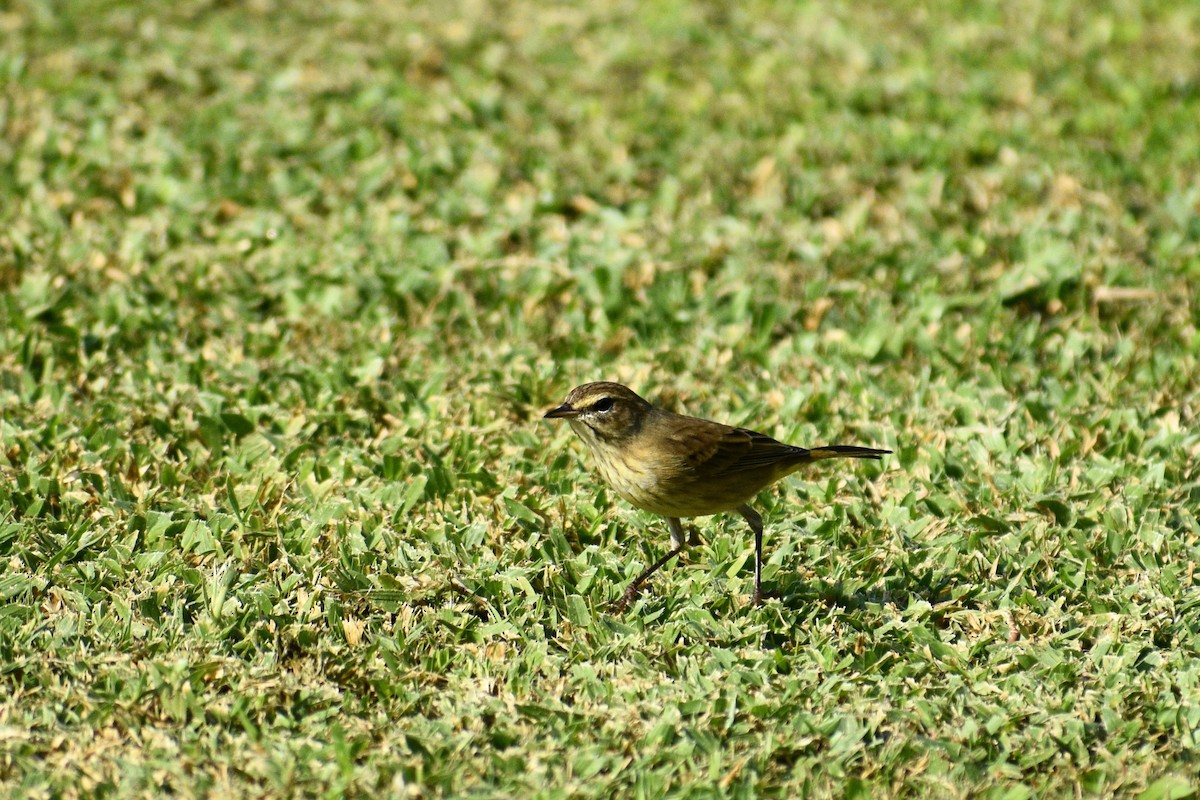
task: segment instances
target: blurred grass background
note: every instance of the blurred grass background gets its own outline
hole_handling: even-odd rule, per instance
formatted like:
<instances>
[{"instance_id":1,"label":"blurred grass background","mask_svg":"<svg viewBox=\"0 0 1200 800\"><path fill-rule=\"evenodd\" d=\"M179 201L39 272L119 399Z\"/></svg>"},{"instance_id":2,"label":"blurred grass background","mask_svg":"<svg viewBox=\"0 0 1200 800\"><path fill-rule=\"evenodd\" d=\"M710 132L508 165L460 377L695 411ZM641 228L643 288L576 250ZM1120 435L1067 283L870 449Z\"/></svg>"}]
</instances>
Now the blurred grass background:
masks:
<instances>
[{"instance_id":1,"label":"blurred grass background","mask_svg":"<svg viewBox=\"0 0 1200 800\"><path fill-rule=\"evenodd\" d=\"M1195 797L1200 728L1197 307L1200 272L1200 6L1168 2L860 3L540 3L17 2L0 10L0 789L15 796L432 796ZM737 518L694 521L706 543L660 574L630 614L613 618L604 608L668 542L665 526L600 489L568 431L538 421L573 384L616 378L668 407L752 427L797 444L858 443L896 450L882 465L814 469L763 495L771 603L748 609L753 541Z\"/></svg>"}]
</instances>

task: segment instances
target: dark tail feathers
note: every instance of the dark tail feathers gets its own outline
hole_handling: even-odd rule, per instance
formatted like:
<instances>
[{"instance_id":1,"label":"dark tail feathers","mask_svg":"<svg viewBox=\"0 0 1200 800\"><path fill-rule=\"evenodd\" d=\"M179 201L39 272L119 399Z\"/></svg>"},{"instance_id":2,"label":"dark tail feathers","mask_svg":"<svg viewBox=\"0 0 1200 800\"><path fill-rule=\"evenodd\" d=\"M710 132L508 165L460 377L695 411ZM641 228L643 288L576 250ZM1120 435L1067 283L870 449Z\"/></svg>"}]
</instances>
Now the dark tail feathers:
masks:
<instances>
[{"instance_id":1,"label":"dark tail feathers","mask_svg":"<svg viewBox=\"0 0 1200 800\"><path fill-rule=\"evenodd\" d=\"M891 454L890 450L868 448L856 446L832 445L809 449L809 453L812 460L841 457L880 460L882 455Z\"/></svg>"}]
</instances>

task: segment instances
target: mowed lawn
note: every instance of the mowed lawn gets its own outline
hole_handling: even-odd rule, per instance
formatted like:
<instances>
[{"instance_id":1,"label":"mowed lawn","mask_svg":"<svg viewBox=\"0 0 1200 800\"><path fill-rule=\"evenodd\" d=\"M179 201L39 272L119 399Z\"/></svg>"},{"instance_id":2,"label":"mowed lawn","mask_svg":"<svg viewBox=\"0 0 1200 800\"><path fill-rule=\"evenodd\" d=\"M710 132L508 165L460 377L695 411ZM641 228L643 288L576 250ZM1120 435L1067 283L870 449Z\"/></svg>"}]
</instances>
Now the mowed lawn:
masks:
<instances>
[{"instance_id":1,"label":"mowed lawn","mask_svg":"<svg viewBox=\"0 0 1200 800\"><path fill-rule=\"evenodd\" d=\"M1200 684L1200 4L1173 2L646 2L47 2L15 0L0 12L0 792L15 797L470 797L1195 798L1200 791ZM750 607L754 539L737 516L691 520L703 543L663 570L624 615L609 605L670 543L666 525L603 489L569 428L540 419L576 383L617 379L668 408L751 427L796 445L857 444L896 451L881 462L825 462L760 495L766 531L765 605Z\"/></svg>"}]
</instances>

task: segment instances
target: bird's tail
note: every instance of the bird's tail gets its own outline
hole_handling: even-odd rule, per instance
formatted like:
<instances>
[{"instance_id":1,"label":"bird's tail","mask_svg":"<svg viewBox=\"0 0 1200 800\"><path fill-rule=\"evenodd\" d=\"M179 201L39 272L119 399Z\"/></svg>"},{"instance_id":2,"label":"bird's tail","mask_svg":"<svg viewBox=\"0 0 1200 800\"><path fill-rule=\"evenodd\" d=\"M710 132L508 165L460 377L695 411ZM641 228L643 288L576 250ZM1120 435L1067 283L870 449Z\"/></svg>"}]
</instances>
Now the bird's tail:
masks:
<instances>
[{"instance_id":1,"label":"bird's tail","mask_svg":"<svg viewBox=\"0 0 1200 800\"><path fill-rule=\"evenodd\" d=\"M882 449L876 449L856 446L836 445L820 447L809 449L809 459L814 460L843 457L848 458L869 459L880 460L882 455L889 454L893 451Z\"/></svg>"}]
</instances>

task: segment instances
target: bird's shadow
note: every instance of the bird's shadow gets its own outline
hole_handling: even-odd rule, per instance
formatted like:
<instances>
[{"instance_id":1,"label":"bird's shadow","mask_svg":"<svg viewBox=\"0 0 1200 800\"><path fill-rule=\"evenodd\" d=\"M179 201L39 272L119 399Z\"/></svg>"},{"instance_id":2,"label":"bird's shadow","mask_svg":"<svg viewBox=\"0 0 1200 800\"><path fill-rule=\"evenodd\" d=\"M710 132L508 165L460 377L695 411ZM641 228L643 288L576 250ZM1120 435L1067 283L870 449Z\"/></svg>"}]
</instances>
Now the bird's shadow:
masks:
<instances>
[{"instance_id":1,"label":"bird's shadow","mask_svg":"<svg viewBox=\"0 0 1200 800\"><path fill-rule=\"evenodd\" d=\"M917 626L943 629L953 624L953 612L977 606L978 587L964 587L955 577L938 575L936 579L923 581L912 576L885 578L875 584L849 590L839 581L811 580L790 578L764 586L767 603L777 602L782 609L762 616L768 627L763 633L762 645L767 648L795 647L797 621L814 619L825 616L837 616L841 624L868 637L856 640L861 648L853 656L864 665L886 664L897 656L921 647L924 640L911 632L912 625L906 624L888 634L875 635L888 620L897 617L907 617L905 610L923 601L929 606L915 622Z\"/></svg>"},{"instance_id":2,"label":"bird's shadow","mask_svg":"<svg viewBox=\"0 0 1200 800\"><path fill-rule=\"evenodd\" d=\"M797 611L811 609L814 604L850 611L862 611L874 606L890 606L905 608L915 600L928 602L933 607L954 598L955 582L951 576L942 576L936 580L920 580L909 575L908 579L899 578L885 579L876 585L847 590L842 581L811 580L795 577L764 583L764 599L777 600L783 607ZM956 597L960 601L974 595L973 591Z\"/></svg>"}]
</instances>

